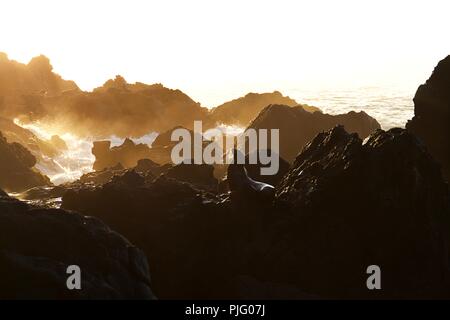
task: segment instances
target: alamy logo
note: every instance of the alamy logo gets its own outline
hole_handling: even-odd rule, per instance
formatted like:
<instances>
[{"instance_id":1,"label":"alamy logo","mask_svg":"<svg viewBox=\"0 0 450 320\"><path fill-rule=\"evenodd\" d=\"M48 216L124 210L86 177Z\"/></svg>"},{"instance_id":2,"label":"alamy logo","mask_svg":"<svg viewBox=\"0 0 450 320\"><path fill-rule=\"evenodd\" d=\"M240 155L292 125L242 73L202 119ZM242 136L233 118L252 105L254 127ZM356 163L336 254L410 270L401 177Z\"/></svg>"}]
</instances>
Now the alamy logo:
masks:
<instances>
[{"instance_id":1,"label":"alamy logo","mask_svg":"<svg viewBox=\"0 0 450 320\"><path fill-rule=\"evenodd\" d=\"M194 133L192 138L190 130L182 128L175 129L171 135L171 140L180 142L172 148L171 159L174 164L179 164L183 163L188 164L231 164L235 163L240 164L245 164L245 154L249 154L249 164L257 164L258 162L263 165L260 170L261 175L276 175L279 169L279 129L248 129L236 138L235 136L224 135L222 131L216 128L208 130L208 136L206 139L202 129L202 121L194 121ZM234 148L238 150L236 159L233 157L227 157L225 152ZM209 143L204 147L204 142Z\"/></svg>"},{"instance_id":2,"label":"alamy logo","mask_svg":"<svg viewBox=\"0 0 450 320\"><path fill-rule=\"evenodd\" d=\"M79 266L77 265L71 265L67 267L66 273L70 275L67 279L66 284L67 288L70 290L81 290L81 270Z\"/></svg>"},{"instance_id":3,"label":"alamy logo","mask_svg":"<svg viewBox=\"0 0 450 320\"><path fill-rule=\"evenodd\" d=\"M370 291L375 289L380 290L381 288L381 270L379 266L375 265L369 265L365 273L370 274L366 282L367 287Z\"/></svg>"}]
</instances>

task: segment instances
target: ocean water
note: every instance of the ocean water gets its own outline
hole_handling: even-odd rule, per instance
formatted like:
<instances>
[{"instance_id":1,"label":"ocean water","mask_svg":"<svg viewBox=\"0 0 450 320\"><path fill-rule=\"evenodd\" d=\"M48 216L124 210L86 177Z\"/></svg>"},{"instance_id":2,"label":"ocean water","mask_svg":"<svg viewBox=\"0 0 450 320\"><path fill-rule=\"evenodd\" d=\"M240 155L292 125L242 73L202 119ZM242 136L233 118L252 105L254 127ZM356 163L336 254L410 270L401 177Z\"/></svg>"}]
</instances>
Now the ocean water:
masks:
<instances>
[{"instance_id":1,"label":"ocean water","mask_svg":"<svg viewBox=\"0 0 450 320\"><path fill-rule=\"evenodd\" d=\"M325 113L334 114L346 113L350 111L364 111L371 116L377 119L383 129L386 130L395 127L399 127L404 128L407 121L413 117L414 113L413 98L416 90L402 89L391 87L358 87L360 88L327 90L292 90L286 93L298 102L318 107Z\"/></svg>"}]
</instances>

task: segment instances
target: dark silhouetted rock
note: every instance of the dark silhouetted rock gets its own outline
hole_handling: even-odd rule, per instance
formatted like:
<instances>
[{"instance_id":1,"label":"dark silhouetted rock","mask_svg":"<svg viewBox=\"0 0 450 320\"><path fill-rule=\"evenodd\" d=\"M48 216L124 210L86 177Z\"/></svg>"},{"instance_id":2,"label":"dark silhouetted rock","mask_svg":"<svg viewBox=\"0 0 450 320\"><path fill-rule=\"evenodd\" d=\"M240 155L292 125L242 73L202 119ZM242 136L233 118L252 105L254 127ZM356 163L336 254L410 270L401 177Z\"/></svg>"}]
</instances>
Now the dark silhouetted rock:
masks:
<instances>
[{"instance_id":1,"label":"dark silhouetted rock","mask_svg":"<svg viewBox=\"0 0 450 320\"><path fill-rule=\"evenodd\" d=\"M171 136L173 131L179 129L185 129L189 131L191 138L191 150L194 150L194 137L196 134L199 139L203 139L202 134L200 133L196 133L195 134L193 130L189 130L181 126L177 126L158 135L153 142L151 146L149 158L155 162L161 164L173 164L171 157L171 153L174 146L180 142L178 141L172 141ZM186 155L186 159L191 159L192 155ZM206 145L205 141L202 145Z\"/></svg>"},{"instance_id":2,"label":"dark silhouetted rock","mask_svg":"<svg viewBox=\"0 0 450 320\"><path fill-rule=\"evenodd\" d=\"M168 168L173 167L170 165L160 165L157 163L149 159L140 159L137 164L134 168L134 170L140 173L145 174L149 173L149 172L155 176L158 176L163 172L167 171Z\"/></svg>"},{"instance_id":3,"label":"dark silhouetted rock","mask_svg":"<svg viewBox=\"0 0 450 320\"><path fill-rule=\"evenodd\" d=\"M135 167L140 159L149 158L150 148L145 144L135 144L132 140L127 138L124 141L122 145L110 148L110 141L95 141L92 150L93 154L96 158L93 169L97 171L116 166L117 164L121 164L124 168L131 168Z\"/></svg>"},{"instance_id":4,"label":"dark silhouetted rock","mask_svg":"<svg viewBox=\"0 0 450 320\"><path fill-rule=\"evenodd\" d=\"M157 147L166 147L174 145L178 142L175 141L175 142L171 140L171 136L173 131L179 129L187 129L181 126L177 126L175 127L170 129L158 135L155 139L152 144L152 148ZM193 130L189 130L190 133L193 134Z\"/></svg>"},{"instance_id":5,"label":"dark silhouetted rock","mask_svg":"<svg viewBox=\"0 0 450 320\"><path fill-rule=\"evenodd\" d=\"M448 297L449 282L448 249L450 218L447 187L440 174L439 167L415 137L403 129L377 130L364 145L356 134L349 134L340 126L319 135L307 145L277 188L277 204L285 223L284 228L280 223L278 243L266 258L279 276L278 281L283 282L288 279L307 292L312 292L324 297L357 298L401 298ZM366 290L366 267L377 264L381 268L382 290Z\"/></svg>"},{"instance_id":6,"label":"dark silhouetted rock","mask_svg":"<svg viewBox=\"0 0 450 320\"><path fill-rule=\"evenodd\" d=\"M145 182L145 177L135 171L136 170L130 169L132 170L127 170L123 173L118 175L113 176L110 182L108 182L108 185L118 186L119 190L121 187L134 188L144 186Z\"/></svg>"},{"instance_id":7,"label":"dark silhouetted rock","mask_svg":"<svg viewBox=\"0 0 450 320\"><path fill-rule=\"evenodd\" d=\"M260 94L256 93L250 93L245 96L225 103L211 110L211 118L214 123L231 125L246 126L267 106L271 104L279 104L291 106L299 105L296 101L288 97L283 96L280 92L276 91L272 93L264 93ZM317 108L305 105L304 106L305 110L312 112L321 111Z\"/></svg>"},{"instance_id":8,"label":"dark silhouetted rock","mask_svg":"<svg viewBox=\"0 0 450 320\"><path fill-rule=\"evenodd\" d=\"M282 105L270 105L264 109L250 125L249 128L258 129L279 129L280 142L279 140L280 149L279 152L281 157L287 161L292 162L305 145L319 133L330 129L339 124L344 126L346 130L352 133L357 133L363 139L380 127L378 122L364 112L350 112L346 114L334 115L324 114L320 112L311 113L306 111L301 106L293 107Z\"/></svg>"},{"instance_id":9,"label":"dark silhouetted rock","mask_svg":"<svg viewBox=\"0 0 450 320\"><path fill-rule=\"evenodd\" d=\"M199 188L214 192L217 192L218 186L218 180L214 176L214 167L211 165L203 164L199 165L193 164L185 164L181 163L183 164L176 165L167 170L165 174L167 177L176 179L180 181L188 182Z\"/></svg>"},{"instance_id":10,"label":"dark silhouetted rock","mask_svg":"<svg viewBox=\"0 0 450 320\"><path fill-rule=\"evenodd\" d=\"M17 143L8 143L7 141L0 132L0 186L1 188L10 192L20 192L36 186L51 185L50 180L33 169L33 167L36 163L36 158L23 146Z\"/></svg>"},{"instance_id":11,"label":"dark silhouetted rock","mask_svg":"<svg viewBox=\"0 0 450 320\"><path fill-rule=\"evenodd\" d=\"M278 186L274 197L273 188L266 194L260 184L247 177L244 165L229 165L228 176L231 193L215 194L196 188L193 184L179 181L163 175L151 181L134 171L115 178L101 186L68 190L63 197L63 207L98 217L144 250L152 265L152 288L159 298L223 298L256 297L255 292L260 291L259 296L285 298L415 298L448 297L449 279L448 258L449 207L447 186L443 181L437 165L414 136L401 129L375 132L364 146L357 134L349 134L341 127L319 134L305 148ZM382 290L366 290L367 267L373 264L380 265L382 272Z\"/></svg>"},{"instance_id":12,"label":"dark silhouetted rock","mask_svg":"<svg viewBox=\"0 0 450 320\"><path fill-rule=\"evenodd\" d=\"M0 299L150 299L155 298L150 288L150 273L145 255L123 237L110 229L98 219L63 210L34 208L8 196L0 190L0 274ZM78 265L81 270L81 290L68 290L66 282L69 275L66 271L69 265Z\"/></svg>"},{"instance_id":13,"label":"dark silhouetted rock","mask_svg":"<svg viewBox=\"0 0 450 320\"><path fill-rule=\"evenodd\" d=\"M111 180L112 177L118 174L124 173L125 169L120 162L114 166L99 171L95 171L91 172L85 174L80 177L79 182L83 184L88 184L90 183L97 186L97 185L101 185L106 183Z\"/></svg>"},{"instance_id":14,"label":"dark silhouetted rock","mask_svg":"<svg viewBox=\"0 0 450 320\"><path fill-rule=\"evenodd\" d=\"M151 262L152 278L152 288L159 298L229 298L242 296L237 293L239 286L238 276L250 273L257 261L250 248L264 237L262 232L255 241L254 236L261 224L261 219L265 216L260 203L254 203L249 199L233 207L226 195L220 199L214 194L198 190L193 184L179 181L164 175L150 182L126 185L118 181L112 181L100 187L92 189L88 188L68 191L63 197L63 208L77 209L86 214L91 213L115 228L143 249ZM240 211L245 207L254 208L253 212Z\"/></svg>"},{"instance_id":15,"label":"dark silhouetted rock","mask_svg":"<svg viewBox=\"0 0 450 320\"><path fill-rule=\"evenodd\" d=\"M419 87L414 98L415 110L415 114L412 120L408 121L406 128L420 138L427 147L432 155L441 165L444 177L448 182L450 175L450 56L447 56L444 60L440 61L427 81Z\"/></svg>"},{"instance_id":16,"label":"dark silhouetted rock","mask_svg":"<svg viewBox=\"0 0 450 320\"><path fill-rule=\"evenodd\" d=\"M143 249L151 262L152 276L152 288L159 298L203 297L212 297L229 296L229 292L223 287L229 285L223 279L228 279L226 264L221 257L224 252L217 243L227 239L227 230L222 228L226 215L220 213L222 209L212 204L217 200L196 189L190 184L162 176L152 182L132 184L123 183L120 178L95 189L68 190L63 198L63 207L73 209L77 208L84 213L92 213L123 234L129 235L129 239L138 246L143 245Z\"/></svg>"}]
</instances>

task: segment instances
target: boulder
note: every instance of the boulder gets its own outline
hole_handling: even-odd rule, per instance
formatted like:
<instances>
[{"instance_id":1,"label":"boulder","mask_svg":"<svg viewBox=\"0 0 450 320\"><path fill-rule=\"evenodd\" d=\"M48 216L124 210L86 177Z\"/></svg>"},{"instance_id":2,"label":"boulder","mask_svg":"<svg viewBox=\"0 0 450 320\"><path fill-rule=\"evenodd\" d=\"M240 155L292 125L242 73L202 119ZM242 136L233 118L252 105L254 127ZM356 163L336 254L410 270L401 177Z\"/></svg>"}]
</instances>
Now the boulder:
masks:
<instances>
[{"instance_id":1,"label":"boulder","mask_svg":"<svg viewBox=\"0 0 450 320\"><path fill-rule=\"evenodd\" d=\"M36 163L36 159L29 150L17 143L8 143L7 141L0 132L0 188L1 188L10 192L20 192L33 187L37 186L52 185L49 179L38 172L33 167Z\"/></svg>"},{"instance_id":2,"label":"boulder","mask_svg":"<svg viewBox=\"0 0 450 320\"><path fill-rule=\"evenodd\" d=\"M249 127L255 129L279 129L279 153L282 158L291 163L306 144L311 140L319 133L330 129L339 124L344 126L348 132L354 133L358 133L361 139L364 139L375 130L380 128L379 123L364 112L350 112L346 114L334 115L325 114L320 112L307 112L302 106L292 107L284 105L269 105L253 120Z\"/></svg>"},{"instance_id":3,"label":"boulder","mask_svg":"<svg viewBox=\"0 0 450 320\"><path fill-rule=\"evenodd\" d=\"M127 138L124 141L122 145L110 148L110 141L96 141L93 145L92 152L96 159L93 166L94 170L98 171L121 164L125 168L131 168L135 167L140 159L149 158L150 154L150 148L145 144L135 144L132 140Z\"/></svg>"},{"instance_id":4,"label":"boulder","mask_svg":"<svg viewBox=\"0 0 450 320\"><path fill-rule=\"evenodd\" d=\"M450 56L439 62L429 79L422 85L418 89L414 98L414 108L415 114L413 118L406 124L406 128L417 136L427 147L434 158L440 163L445 178L448 182L450 175Z\"/></svg>"},{"instance_id":5,"label":"boulder","mask_svg":"<svg viewBox=\"0 0 450 320\"><path fill-rule=\"evenodd\" d=\"M8 196L0 190L0 276L0 299L151 299L155 298L150 288L150 273L145 255L122 236L112 230L96 218L83 216L78 213L55 209L43 209L32 207ZM66 283L68 277L67 268L71 265L79 266L81 270L81 290L68 290Z\"/></svg>"},{"instance_id":6,"label":"boulder","mask_svg":"<svg viewBox=\"0 0 450 320\"><path fill-rule=\"evenodd\" d=\"M233 222L223 213L214 196L193 188L191 184L162 176L151 182L126 183L119 177L100 187L68 190L63 197L63 208L79 210L85 214L91 214L101 219L126 236L144 251L151 262L152 274L152 289L159 298L200 298L229 297L227 267L220 245L227 237L228 224Z\"/></svg>"},{"instance_id":7,"label":"boulder","mask_svg":"<svg viewBox=\"0 0 450 320\"><path fill-rule=\"evenodd\" d=\"M229 101L211 110L211 120L217 124L222 124L242 126L246 126L267 106L271 104L281 104L291 106L295 106L299 105L296 101L286 96L283 96L278 90L271 93L249 93L243 97ZM320 111L320 109L311 106L303 105L306 111L313 112Z\"/></svg>"}]
</instances>

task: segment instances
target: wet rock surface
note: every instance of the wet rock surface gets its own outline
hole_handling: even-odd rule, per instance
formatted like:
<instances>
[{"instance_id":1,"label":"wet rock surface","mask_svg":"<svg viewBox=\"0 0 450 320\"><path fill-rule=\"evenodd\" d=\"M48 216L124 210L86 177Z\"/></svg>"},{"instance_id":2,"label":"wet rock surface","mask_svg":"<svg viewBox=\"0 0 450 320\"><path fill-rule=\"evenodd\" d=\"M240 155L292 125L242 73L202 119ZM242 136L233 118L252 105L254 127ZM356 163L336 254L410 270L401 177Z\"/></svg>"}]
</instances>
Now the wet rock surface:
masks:
<instances>
[{"instance_id":1,"label":"wet rock surface","mask_svg":"<svg viewBox=\"0 0 450 320\"><path fill-rule=\"evenodd\" d=\"M414 98L415 114L412 120L408 121L406 128L420 138L422 142L426 145L432 155L440 164L445 178L448 182L450 175L450 56L439 62L429 79L422 85L418 89Z\"/></svg>"},{"instance_id":2,"label":"wet rock surface","mask_svg":"<svg viewBox=\"0 0 450 320\"><path fill-rule=\"evenodd\" d=\"M54 209L44 209L32 207L8 196L0 189L0 274L0 299L150 299L155 298L150 288L150 273L145 255L123 237L110 229L98 219L91 217L85 217L77 213ZM77 265L82 269L81 290L68 290L66 284L68 276L67 271L68 265Z\"/></svg>"}]
</instances>

